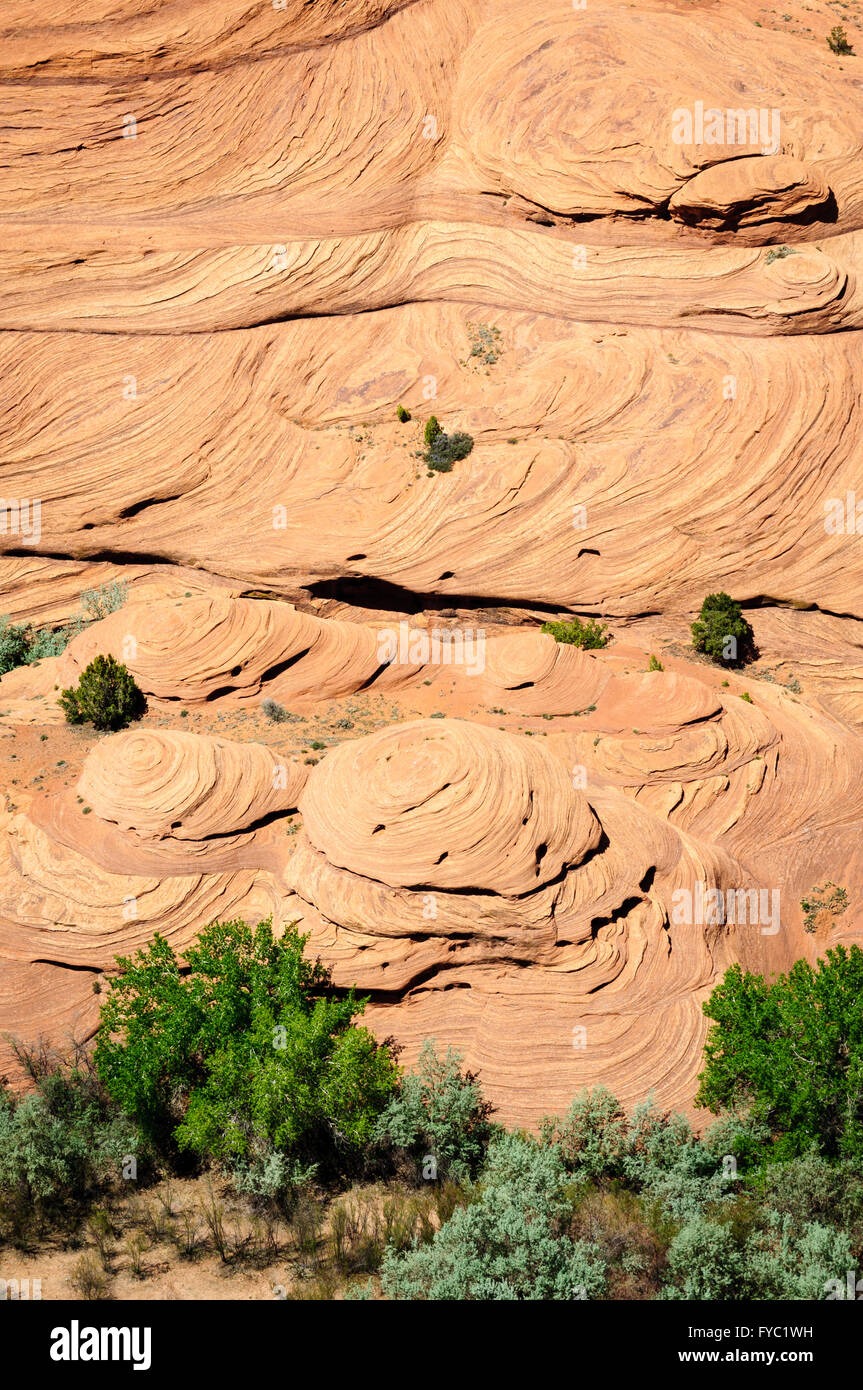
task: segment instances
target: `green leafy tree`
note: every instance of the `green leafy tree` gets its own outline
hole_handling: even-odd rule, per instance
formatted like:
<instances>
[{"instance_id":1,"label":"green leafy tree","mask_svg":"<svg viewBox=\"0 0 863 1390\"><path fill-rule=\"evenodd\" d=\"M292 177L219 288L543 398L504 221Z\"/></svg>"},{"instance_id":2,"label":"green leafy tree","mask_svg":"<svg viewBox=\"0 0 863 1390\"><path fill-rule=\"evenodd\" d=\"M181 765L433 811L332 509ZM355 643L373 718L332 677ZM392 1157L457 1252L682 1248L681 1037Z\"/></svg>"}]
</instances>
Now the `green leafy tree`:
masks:
<instances>
[{"instance_id":1,"label":"green leafy tree","mask_svg":"<svg viewBox=\"0 0 863 1390\"><path fill-rule=\"evenodd\" d=\"M147 706L143 694L125 665L119 663L110 655L98 655L82 672L77 687L64 689L58 701L69 723L92 722L97 730L118 730L143 714Z\"/></svg>"},{"instance_id":2,"label":"green leafy tree","mask_svg":"<svg viewBox=\"0 0 863 1390\"><path fill-rule=\"evenodd\" d=\"M353 1023L366 1004L351 991L341 999L333 990L327 969L303 955L307 939L291 927L277 940L268 919L253 928L240 920L209 925L186 955L186 972L169 945L160 935L133 959L122 958L102 1011L95 1059L108 1092L161 1144L172 1138L179 1148L238 1168L248 1186L260 1176L263 1187L279 1172L295 1174L303 1164L336 1169L351 1161L371 1139L376 1120L392 1094L399 1073L389 1044L378 1044L369 1031ZM272 1163L273 1154L284 1157L286 1164Z\"/></svg>"},{"instance_id":3,"label":"green leafy tree","mask_svg":"<svg viewBox=\"0 0 863 1390\"><path fill-rule=\"evenodd\" d=\"M752 627L743 616L741 606L726 593L721 592L709 595L704 599L698 619L691 626L693 648L709 657L715 662L733 667L740 666L755 659L757 655Z\"/></svg>"},{"instance_id":4,"label":"green leafy tree","mask_svg":"<svg viewBox=\"0 0 863 1390\"><path fill-rule=\"evenodd\" d=\"M457 1210L435 1234L431 1242L400 1255L390 1247L382 1264L382 1287L387 1298L423 1300L560 1300L597 1298L603 1292L606 1280L605 1264L595 1243L572 1240L566 1231L572 1208L567 1193L568 1176L556 1149L544 1149L523 1135L507 1134L493 1141L477 1198Z\"/></svg>"},{"instance_id":5,"label":"green leafy tree","mask_svg":"<svg viewBox=\"0 0 863 1390\"><path fill-rule=\"evenodd\" d=\"M437 1177L450 1176L460 1181L475 1176L482 1163L495 1127L490 1121L492 1106L483 1099L476 1075L461 1070L462 1055L450 1048L442 1058L437 1053L433 1039L425 1039L415 1072L404 1075L396 1093L377 1122L376 1137L410 1153L419 1162L431 1155L436 1161Z\"/></svg>"},{"instance_id":6,"label":"green leafy tree","mask_svg":"<svg viewBox=\"0 0 863 1390\"><path fill-rule=\"evenodd\" d=\"M767 1125L774 1141L769 1156L778 1160L804 1154L813 1144L828 1158L859 1159L863 1154L863 951L854 944L849 950L839 945L813 966L801 959L772 983L733 965L702 1008L713 1024L708 1035L697 1103L716 1111L746 1106Z\"/></svg>"}]
</instances>

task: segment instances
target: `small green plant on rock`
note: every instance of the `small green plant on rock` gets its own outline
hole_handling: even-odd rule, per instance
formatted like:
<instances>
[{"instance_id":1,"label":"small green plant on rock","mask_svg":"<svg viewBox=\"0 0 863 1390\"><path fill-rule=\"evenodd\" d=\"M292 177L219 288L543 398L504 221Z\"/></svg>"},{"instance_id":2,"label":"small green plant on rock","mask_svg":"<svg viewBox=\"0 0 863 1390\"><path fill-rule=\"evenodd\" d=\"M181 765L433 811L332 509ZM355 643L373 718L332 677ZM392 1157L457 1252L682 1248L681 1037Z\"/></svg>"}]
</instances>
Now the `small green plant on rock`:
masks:
<instances>
[{"instance_id":1,"label":"small green plant on rock","mask_svg":"<svg viewBox=\"0 0 863 1390\"><path fill-rule=\"evenodd\" d=\"M464 458L472 451L474 442L472 437L464 432L458 431L448 434L443 431L436 417L432 416L426 425L424 435L426 448L422 456L430 472L450 472L454 463Z\"/></svg>"},{"instance_id":2,"label":"small green plant on rock","mask_svg":"<svg viewBox=\"0 0 863 1390\"><path fill-rule=\"evenodd\" d=\"M853 55L854 51L847 38L847 34L843 26L837 25L831 29L826 41L829 47L833 53L842 56Z\"/></svg>"},{"instance_id":3,"label":"small green plant on rock","mask_svg":"<svg viewBox=\"0 0 863 1390\"><path fill-rule=\"evenodd\" d=\"M815 932L817 919L822 911L829 911L834 918L840 916L846 910L848 899L847 890L836 885L830 880L812 890L810 896L801 900L801 909L804 914L804 930L810 934ZM831 888L833 893L827 893Z\"/></svg>"},{"instance_id":4,"label":"small green plant on rock","mask_svg":"<svg viewBox=\"0 0 863 1390\"><path fill-rule=\"evenodd\" d=\"M124 581L112 581L95 589L83 591L80 600L82 614L86 622L94 622L99 621L124 606L128 595L128 584Z\"/></svg>"},{"instance_id":5,"label":"small green plant on rock","mask_svg":"<svg viewBox=\"0 0 863 1390\"><path fill-rule=\"evenodd\" d=\"M610 638L606 636L607 624L599 624L593 618L583 625L577 616L570 621L549 621L542 624L541 632L553 636L557 642L576 646L585 650L600 649L608 645Z\"/></svg>"},{"instance_id":6,"label":"small green plant on rock","mask_svg":"<svg viewBox=\"0 0 863 1390\"><path fill-rule=\"evenodd\" d=\"M468 332L471 345L469 358L478 358L483 364L494 365L499 359L501 350L500 345L500 330L496 327L490 327L485 324L468 324Z\"/></svg>"}]
</instances>

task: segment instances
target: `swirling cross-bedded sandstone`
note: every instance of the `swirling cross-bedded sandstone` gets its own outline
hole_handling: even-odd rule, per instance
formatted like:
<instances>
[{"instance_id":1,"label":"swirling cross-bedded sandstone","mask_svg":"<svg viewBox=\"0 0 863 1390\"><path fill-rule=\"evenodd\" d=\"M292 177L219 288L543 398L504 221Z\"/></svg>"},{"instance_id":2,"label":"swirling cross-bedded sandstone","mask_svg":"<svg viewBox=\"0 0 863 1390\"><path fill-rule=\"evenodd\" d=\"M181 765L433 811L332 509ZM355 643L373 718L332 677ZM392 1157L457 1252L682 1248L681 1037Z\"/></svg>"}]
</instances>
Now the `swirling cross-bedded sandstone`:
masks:
<instances>
[{"instance_id":1,"label":"swirling cross-bedded sandstone","mask_svg":"<svg viewBox=\"0 0 863 1390\"><path fill-rule=\"evenodd\" d=\"M525 632L518 632L494 637L486 643L482 687L484 703L493 710L499 703L507 710L527 714L572 714L594 703L607 682L608 673L603 666L586 653L571 645L556 642L550 635Z\"/></svg>"},{"instance_id":2,"label":"swirling cross-bedded sandstone","mask_svg":"<svg viewBox=\"0 0 863 1390\"><path fill-rule=\"evenodd\" d=\"M211 337L204 355L177 340L96 337L89 346L88 418L81 421L80 337L0 334L0 369L18 404L0 422L0 448L16 463L7 478L7 495L41 498L41 538L0 534L0 586L0 611L27 617L24 591L35 556L73 556L94 568L94 584L128 571L134 588L163 574L176 595L216 585L292 598L341 586L366 607L414 611L428 597L545 605L621 617L668 611L689 622L705 594L722 586L739 599L768 597L857 614L863 589L863 555L852 528L830 529L831 504L860 494L855 426L861 406L863 335L858 333L755 343L728 335L593 328L529 315L478 313L463 305L419 306L357 317L346 335L343 320L326 319ZM416 457L431 408L446 427L468 430L475 448L450 474L430 477ZM482 370L471 362L470 324L479 316L500 327L500 360ZM78 606L65 561L55 561L57 592L68 594L68 615ZM786 274L804 256L777 258L765 273ZM42 605L52 560L45 558L37 598ZM394 418L400 402L415 414L405 427ZM138 399L123 399L125 377L137 381ZM385 586L381 598L362 592L370 583ZM433 403L422 396L431 380L438 391Z\"/></svg>"},{"instance_id":3,"label":"swirling cross-bedded sandstone","mask_svg":"<svg viewBox=\"0 0 863 1390\"><path fill-rule=\"evenodd\" d=\"M814 219L817 210L827 203L833 195L825 180L816 170L789 156L761 156L730 161L726 164L713 165L695 176L671 197L668 208L672 216L688 223L716 228L808 215Z\"/></svg>"},{"instance_id":4,"label":"swirling cross-bedded sandstone","mask_svg":"<svg viewBox=\"0 0 863 1390\"><path fill-rule=\"evenodd\" d=\"M91 752L77 788L99 818L147 839L199 840L250 828L275 813L294 807L307 772L301 763L286 765L271 750L256 744L239 745L224 739L207 739L198 735L172 731L133 730L103 741Z\"/></svg>"},{"instance_id":5,"label":"swirling cross-bedded sandstone","mask_svg":"<svg viewBox=\"0 0 863 1390\"><path fill-rule=\"evenodd\" d=\"M478 888L516 897L556 879L567 862L579 861L598 846L601 831L584 800L574 790L562 766L530 747L492 729L430 722L393 728L333 750L312 780L300 804L310 842L335 866L394 885L435 883L450 890ZM440 826L446 826L446 841L440 839Z\"/></svg>"},{"instance_id":6,"label":"swirling cross-bedded sandstone","mask_svg":"<svg viewBox=\"0 0 863 1390\"><path fill-rule=\"evenodd\" d=\"M592 0L582 11L560 0L220 0L7 1L0 19L0 614L39 624L70 620L87 589L126 579L127 604L75 636L63 653L0 679L0 748L8 794L0 822L0 1027L59 1033L95 1024L92 978L160 931L182 952L212 917L299 919L341 985L369 990L371 1025L406 1042L409 1062L426 1034L461 1047L505 1119L528 1124L600 1079L633 1102L653 1088L662 1104L691 1101L705 1026L699 1004L731 959L768 973L860 933L863 528L859 451L863 340L863 148L857 64L823 42L837 15L823 0L778 13L737 0ZM142 725L110 738L63 726L57 698L97 653L126 662L150 702ZM702 597L721 588L748 602L762 657L750 673L718 671L681 654ZM289 724L266 729L278 749L225 740L266 696L305 712L309 737L321 702L354 702L318 764L298 762ZM483 635L474 669L383 656L383 631L442 623ZM781 894L776 923L679 920L675 896L695 887ZM589 654L536 633L537 618L576 613L609 620L614 644ZM430 414L475 440L449 475L425 469L422 431ZM850 890L846 912L805 932L799 900L827 878ZM356 727L367 693L375 708L368 737Z\"/></svg>"},{"instance_id":7,"label":"swirling cross-bedded sandstone","mask_svg":"<svg viewBox=\"0 0 863 1390\"><path fill-rule=\"evenodd\" d=\"M428 1000L434 997L437 1026L461 1036L478 998L499 1019L495 1042L471 1026L469 1050L499 1094L508 1037L529 1035L534 1046L555 1051L555 1078L570 1089L605 1075L602 1046L581 1056L572 1047L573 1029L587 1026L597 1044L618 1035L622 1017L633 1018L650 1009L678 1019L676 1000L705 986L734 945L727 929L670 926L674 889L697 879L709 885L732 883L739 871L727 857L685 840L614 790L579 791L568 769L539 743L461 721L424 721L387 729L335 751L312 773L300 802L304 828L285 872L303 925L339 980L373 990L372 1023L399 1015L400 1036L417 1046L412 1017L428 1017ZM521 1113L536 1119L547 1101L548 1091L523 1098ZM671 1049L681 1064L681 1045L676 1038ZM697 1061L697 1043L685 1067Z\"/></svg>"},{"instance_id":8,"label":"swirling cross-bedded sandstone","mask_svg":"<svg viewBox=\"0 0 863 1390\"><path fill-rule=\"evenodd\" d=\"M442 0L322 9L316 21L292 2L282 16L264 4L200 24L194 72L178 71L192 31L170 6L143 22L137 14L91 13L105 24L103 41L74 53L71 30L50 12L26 39L11 20L6 160L0 167L0 211L5 227L0 322L5 328L173 333L248 327L297 315L359 312L409 301L454 299L589 320L673 326L693 319L728 333L824 332L861 324L856 278L863 211L855 76L812 45L762 32L733 4L693 21L667 5L641 12L619 0L596 0L581 14L554 0L531 0L516 11L504 0ZM730 200L738 248L707 258L704 244L679 244L666 212L706 176L706 208ZM744 247L781 237L818 245L787 280ZM718 142L679 132L680 116L698 105L735 117ZM149 36L158 82L141 72L141 48ZM120 67L126 47L126 84L99 75L101 65ZM21 89L37 64L50 80L29 84L22 116Z\"/></svg>"},{"instance_id":9,"label":"swirling cross-bedded sandstone","mask_svg":"<svg viewBox=\"0 0 863 1390\"><path fill-rule=\"evenodd\" d=\"M357 691L374 683L388 689L416 676L415 668L387 664L376 630L351 623L321 620L300 612L289 604L221 597L130 603L76 635L61 656L19 668L4 677L5 718L62 720L53 690L76 685L82 672L98 654L109 655L126 665L146 697L161 705L224 704L241 707L263 697L295 703ZM146 762L157 754L147 747Z\"/></svg>"},{"instance_id":10,"label":"swirling cross-bedded sandstone","mask_svg":"<svg viewBox=\"0 0 863 1390\"><path fill-rule=\"evenodd\" d=\"M0 958L56 962L101 971L112 967L114 956L145 944L157 929L181 950L213 918L278 916L282 892L276 884L284 854L286 815L296 806L309 769L304 764L281 758L265 746L176 731L143 727L103 738L89 753L77 784L61 795L34 794L25 809L8 805L3 815L0 880Z\"/></svg>"},{"instance_id":11,"label":"swirling cross-bedded sandstone","mask_svg":"<svg viewBox=\"0 0 863 1390\"><path fill-rule=\"evenodd\" d=\"M217 6L206 0L107 0L68 0L61 15L48 7L36 7L28 0L8 0L3 12L4 48L0 71L4 80L41 73L55 78L62 73L90 79L94 74L126 77L137 69L144 77L156 72L219 66L333 41L372 28L414 0L295 0L221 0Z\"/></svg>"},{"instance_id":12,"label":"swirling cross-bedded sandstone","mask_svg":"<svg viewBox=\"0 0 863 1390\"><path fill-rule=\"evenodd\" d=\"M822 333L863 328L863 297L858 289L858 272L863 256L863 232L834 236L826 246L801 246L791 263L769 260L760 249L722 248L706 263L700 250L597 247L582 259L582 247L533 231L497 228L493 243L475 224L434 222L348 237L299 237L288 243L251 244L218 251L197 247L146 252L141 242L104 251L87 238L75 258L60 249L0 251L0 328L7 330L196 334L245 328L320 313L322 288L329 314L353 314L414 301L452 301L551 314L575 321L666 328L693 326L753 337ZM154 276L161 288L155 297L149 283Z\"/></svg>"}]
</instances>

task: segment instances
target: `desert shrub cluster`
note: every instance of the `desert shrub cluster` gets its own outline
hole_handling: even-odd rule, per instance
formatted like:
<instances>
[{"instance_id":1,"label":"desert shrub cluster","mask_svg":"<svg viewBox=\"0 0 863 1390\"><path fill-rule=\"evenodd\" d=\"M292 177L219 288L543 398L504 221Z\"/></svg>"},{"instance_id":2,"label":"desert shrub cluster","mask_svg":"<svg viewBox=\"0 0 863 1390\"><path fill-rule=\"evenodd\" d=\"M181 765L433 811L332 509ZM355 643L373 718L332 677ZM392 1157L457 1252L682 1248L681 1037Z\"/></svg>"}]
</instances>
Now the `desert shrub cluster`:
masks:
<instances>
[{"instance_id":1,"label":"desert shrub cluster","mask_svg":"<svg viewBox=\"0 0 863 1390\"><path fill-rule=\"evenodd\" d=\"M748 621L744 618L740 604L734 601L727 593L719 592L704 598L698 619L691 625L692 645L696 651L702 653L718 664L739 667L755 659L757 655L753 631Z\"/></svg>"},{"instance_id":2,"label":"desert shrub cluster","mask_svg":"<svg viewBox=\"0 0 863 1390\"><path fill-rule=\"evenodd\" d=\"M127 584L123 581L115 581L81 593L79 610L68 623L53 629L49 626L35 627L31 624L16 624L11 622L8 615L0 616L0 676L21 665L34 663L42 659L60 655L72 639L90 625L122 607L127 598Z\"/></svg>"},{"instance_id":3,"label":"desert shrub cluster","mask_svg":"<svg viewBox=\"0 0 863 1390\"><path fill-rule=\"evenodd\" d=\"M577 1094L564 1114L546 1117L535 1134L504 1130L459 1054L427 1040L414 1068L404 1071L392 1041L378 1042L361 1023L365 1000L334 988L326 969L305 954L306 939L291 928L278 938L267 921L252 927L240 920L208 926L182 963L162 937L118 964L103 1002L95 1049L78 1048L69 1060L19 1046L31 1089L0 1089L0 1241L21 1246L59 1228L87 1245L72 1276L81 1297L104 1298L118 1259L134 1278L148 1278L153 1249L170 1244L184 1261L207 1251L226 1265L266 1267L290 1254L293 1298L382 1298L395 1300L840 1299L863 1254L863 1086L863 951L838 947L812 967L803 961L771 983L732 966L704 1006L710 1024L698 1103L715 1115L702 1132L648 1099L628 1112L604 1087ZM204 1200L184 1206L171 1193L172 1174L206 1182Z\"/></svg>"},{"instance_id":4,"label":"desert shrub cluster","mask_svg":"<svg viewBox=\"0 0 863 1390\"><path fill-rule=\"evenodd\" d=\"M577 616L572 619L565 621L549 621L542 624L540 632L553 636L557 642L578 647L587 650L601 649L607 646L610 639L607 633L607 624L598 622L591 618L584 624Z\"/></svg>"},{"instance_id":5,"label":"desert shrub cluster","mask_svg":"<svg viewBox=\"0 0 863 1390\"><path fill-rule=\"evenodd\" d=\"M97 1072L91 1054L82 1047L74 1048L71 1057L61 1057L45 1047L16 1046L15 1051L31 1086L25 1094L14 1094L5 1080L0 1085L0 1241L24 1242L34 1232L53 1227L76 1229L88 1210L121 1182L124 1167L145 1176L152 1157L135 1122L111 1101Z\"/></svg>"},{"instance_id":6,"label":"desert shrub cluster","mask_svg":"<svg viewBox=\"0 0 863 1390\"><path fill-rule=\"evenodd\" d=\"M133 720L142 717L146 710L145 697L125 665L117 662L113 656L100 654L95 657L82 672L77 685L63 690L57 702L63 710L67 722L72 724L91 723L99 731L115 731L125 727Z\"/></svg>"},{"instance_id":7,"label":"desert shrub cluster","mask_svg":"<svg viewBox=\"0 0 863 1390\"><path fill-rule=\"evenodd\" d=\"M443 430L436 417L432 416L425 426L424 435L425 449L422 456L430 472L451 472L454 463L464 459L473 450L474 439L467 432L455 431L449 434Z\"/></svg>"}]
</instances>

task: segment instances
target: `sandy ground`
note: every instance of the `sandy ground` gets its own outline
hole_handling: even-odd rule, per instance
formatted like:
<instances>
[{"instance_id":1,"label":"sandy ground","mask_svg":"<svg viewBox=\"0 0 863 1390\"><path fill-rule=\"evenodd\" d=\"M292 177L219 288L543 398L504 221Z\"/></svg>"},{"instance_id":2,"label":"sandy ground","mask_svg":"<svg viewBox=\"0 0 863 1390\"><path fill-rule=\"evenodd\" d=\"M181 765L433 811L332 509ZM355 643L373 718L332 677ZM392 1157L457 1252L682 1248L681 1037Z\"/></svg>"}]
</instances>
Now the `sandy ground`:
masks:
<instances>
[{"instance_id":1,"label":"sandy ground","mask_svg":"<svg viewBox=\"0 0 863 1390\"><path fill-rule=\"evenodd\" d=\"M332 1268L329 1219L331 1207L321 1204L321 1229L314 1250L300 1253L297 1223L275 1222L272 1228L273 1245L263 1250L262 1225L228 1188L214 1184L215 1200L223 1210L228 1259L222 1260L216 1252L203 1214L211 1191L208 1178L171 1179L148 1188L141 1196L110 1206L113 1232L107 1242L104 1266L86 1221L75 1238L54 1232L35 1238L29 1248L0 1247L0 1281L28 1281L31 1298L37 1290L34 1281L40 1281L41 1299L51 1301L86 1298L80 1278L81 1262L89 1259L101 1273L103 1284L88 1295L97 1300L266 1300L338 1297L349 1281ZM188 1213L197 1238L193 1255L180 1255L180 1242L185 1240L184 1212ZM129 1244L140 1237L144 1246L138 1261Z\"/></svg>"}]
</instances>

